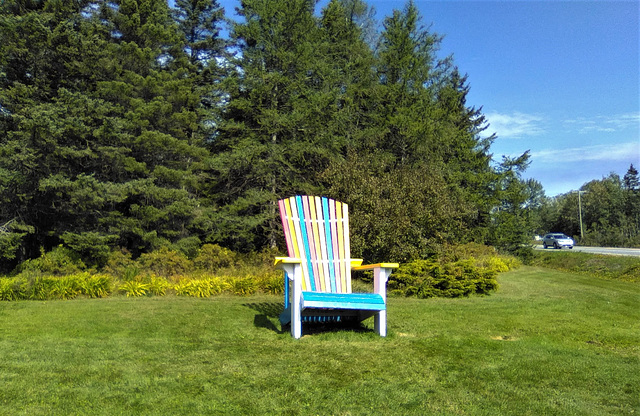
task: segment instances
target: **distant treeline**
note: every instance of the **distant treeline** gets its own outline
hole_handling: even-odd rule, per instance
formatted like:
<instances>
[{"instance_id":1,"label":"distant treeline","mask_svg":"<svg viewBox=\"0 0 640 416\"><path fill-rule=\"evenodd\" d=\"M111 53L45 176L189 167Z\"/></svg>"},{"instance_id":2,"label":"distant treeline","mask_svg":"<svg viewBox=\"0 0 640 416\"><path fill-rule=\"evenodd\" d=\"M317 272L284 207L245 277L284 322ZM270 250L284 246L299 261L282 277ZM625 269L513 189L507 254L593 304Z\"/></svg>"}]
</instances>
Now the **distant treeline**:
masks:
<instances>
[{"instance_id":1,"label":"distant treeline","mask_svg":"<svg viewBox=\"0 0 640 416\"><path fill-rule=\"evenodd\" d=\"M80 254L86 263L101 267L114 249L125 249L135 257L166 246L191 254L207 242L245 253L283 244L276 199L300 193L331 196L350 204L353 254L370 260L405 261L429 257L442 243L474 241L513 251L532 238L535 222L530 208L539 203L543 190L538 182L521 178L530 154L493 163L489 148L495 137L482 134L487 125L480 109L466 105L469 84L450 58L437 58L441 37L423 27L416 6L411 2L384 19L378 31L370 6L360 0L332 0L320 11L312 0L243 0L237 12L239 22L230 22L216 0L177 0L172 8L163 0L4 0L0 5L0 266L5 270L62 244Z\"/></svg>"},{"instance_id":2,"label":"distant treeline","mask_svg":"<svg viewBox=\"0 0 640 416\"><path fill-rule=\"evenodd\" d=\"M561 195L554 198L543 198L541 203L535 210L535 222L538 233L542 234L549 231L557 231L575 237L579 244L597 246L630 247L640 247L640 182L637 169L632 164L627 171L623 178L613 172L600 180L593 180L583 185L580 190Z\"/></svg>"}]
</instances>

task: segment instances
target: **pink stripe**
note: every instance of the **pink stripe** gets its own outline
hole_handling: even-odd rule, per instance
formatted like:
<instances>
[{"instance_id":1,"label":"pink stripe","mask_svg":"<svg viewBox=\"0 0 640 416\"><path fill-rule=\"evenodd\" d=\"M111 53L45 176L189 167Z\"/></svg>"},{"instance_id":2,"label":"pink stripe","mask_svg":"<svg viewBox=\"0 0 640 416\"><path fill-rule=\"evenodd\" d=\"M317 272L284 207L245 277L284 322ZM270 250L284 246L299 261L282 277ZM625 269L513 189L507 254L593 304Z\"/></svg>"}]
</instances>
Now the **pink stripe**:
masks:
<instances>
[{"instance_id":1,"label":"pink stripe","mask_svg":"<svg viewBox=\"0 0 640 416\"><path fill-rule=\"evenodd\" d=\"M294 256L294 252L292 243L290 229L289 231L288 219L286 218L285 201L284 199L278 201L281 219L285 236L286 243L289 256L292 257Z\"/></svg>"}]
</instances>

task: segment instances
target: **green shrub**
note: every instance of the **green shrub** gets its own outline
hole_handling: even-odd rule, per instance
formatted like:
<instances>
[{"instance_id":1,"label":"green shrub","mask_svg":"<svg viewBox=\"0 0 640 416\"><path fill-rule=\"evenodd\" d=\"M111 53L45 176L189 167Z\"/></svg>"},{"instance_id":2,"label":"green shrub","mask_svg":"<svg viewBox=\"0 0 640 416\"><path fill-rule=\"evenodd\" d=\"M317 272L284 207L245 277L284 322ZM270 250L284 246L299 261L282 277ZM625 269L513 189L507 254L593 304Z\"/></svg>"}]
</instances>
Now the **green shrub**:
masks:
<instances>
[{"instance_id":1,"label":"green shrub","mask_svg":"<svg viewBox=\"0 0 640 416\"><path fill-rule=\"evenodd\" d=\"M160 276L167 277L184 274L192 268L193 264L183 253L170 249L167 247L163 247L150 253L146 253L141 255L137 262L140 268L146 272L152 272Z\"/></svg>"},{"instance_id":2,"label":"green shrub","mask_svg":"<svg viewBox=\"0 0 640 416\"><path fill-rule=\"evenodd\" d=\"M442 246L436 257L444 263L448 263L471 258L479 259L484 258L494 257L498 256L498 252L494 247L471 242L472 243L460 244L456 245L446 244Z\"/></svg>"},{"instance_id":3,"label":"green shrub","mask_svg":"<svg viewBox=\"0 0 640 416\"><path fill-rule=\"evenodd\" d=\"M64 276L52 276L50 275L44 276L37 274L23 274L14 279L13 288L13 299L6 299L9 300L25 299L38 300L61 299L73 299L82 293L82 286L83 280L90 276L88 272L81 273Z\"/></svg>"},{"instance_id":4,"label":"green shrub","mask_svg":"<svg viewBox=\"0 0 640 416\"><path fill-rule=\"evenodd\" d=\"M530 265L534 261L535 255L533 247L529 246L522 246L517 249L516 248L515 255L525 264Z\"/></svg>"},{"instance_id":5,"label":"green shrub","mask_svg":"<svg viewBox=\"0 0 640 416\"><path fill-rule=\"evenodd\" d=\"M49 293L43 292L44 297L41 299L72 299L78 296L82 291L82 282L90 275L87 273L80 274L77 274L60 277L55 277L49 278L50 280ZM43 278L43 280L47 278Z\"/></svg>"},{"instance_id":6,"label":"green shrub","mask_svg":"<svg viewBox=\"0 0 640 416\"><path fill-rule=\"evenodd\" d=\"M488 294L499 287L496 279L497 271L491 268L478 267L474 258L443 264L436 260L429 260L419 260L401 265L390 277L388 285L390 294L406 296L415 296L420 298L439 297L457 297L468 296L472 294Z\"/></svg>"},{"instance_id":7,"label":"green shrub","mask_svg":"<svg viewBox=\"0 0 640 416\"><path fill-rule=\"evenodd\" d=\"M108 261L110 254L110 247L117 239L117 235L106 235L96 232L85 232L77 233L65 232L61 237L65 244L83 257L90 264L94 264L101 267Z\"/></svg>"},{"instance_id":8,"label":"green shrub","mask_svg":"<svg viewBox=\"0 0 640 416\"><path fill-rule=\"evenodd\" d=\"M19 273L28 272L44 275L51 275L58 276L78 273L85 269L86 267L80 258L79 254L70 249L61 245L46 253L42 249L40 258L28 260L22 263L18 268Z\"/></svg>"},{"instance_id":9,"label":"green shrub","mask_svg":"<svg viewBox=\"0 0 640 416\"><path fill-rule=\"evenodd\" d=\"M19 285L16 278L0 278L0 300L5 301L11 301L19 299Z\"/></svg>"},{"instance_id":10,"label":"green shrub","mask_svg":"<svg viewBox=\"0 0 640 416\"><path fill-rule=\"evenodd\" d=\"M284 289L284 278L282 272L276 272L275 271L261 274L256 277L256 282L260 292L271 294L282 294Z\"/></svg>"},{"instance_id":11,"label":"green shrub","mask_svg":"<svg viewBox=\"0 0 640 416\"><path fill-rule=\"evenodd\" d=\"M182 296L200 297L203 298L222 293L227 285L222 279L214 277L208 277L210 278L194 279L190 279L184 278L174 285L174 289L177 295Z\"/></svg>"},{"instance_id":12,"label":"green shrub","mask_svg":"<svg viewBox=\"0 0 640 416\"><path fill-rule=\"evenodd\" d=\"M184 238L171 245L174 249L184 254L187 258L192 260L199 254L202 243L200 239L195 236Z\"/></svg>"},{"instance_id":13,"label":"green shrub","mask_svg":"<svg viewBox=\"0 0 640 416\"><path fill-rule=\"evenodd\" d=\"M81 282L81 293L92 298L101 298L109 296L112 292L113 285L113 281L111 276L106 274L98 274L89 276Z\"/></svg>"},{"instance_id":14,"label":"green shrub","mask_svg":"<svg viewBox=\"0 0 640 416\"><path fill-rule=\"evenodd\" d=\"M495 271L497 273L507 272L511 269L509 265L505 260L499 257L490 257L479 261L481 267Z\"/></svg>"},{"instance_id":15,"label":"green shrub","mask_svg":"<svg viewBox=\"0 0 640 416\"><path fill-rule=\"evenodd\" d=\"M204 244L194 260L194 264L197 269L209 271L213 271L233 266L236 262L236 255L232 251L215 244Z\"/></svg>"},{"instance_id":16,"label":"green shrub","mask_svg":"<svg viewBox=\"0 0 640 416\"><path fill-rule=\"evenodd\" d=\"M135 262L132 258L131 254L128 250L119 248L112 251L109 256L105 266L102 271L113 276L120 277L124 275L126 270L132 268L136 267Z\"/></svg>"},{"instance_id":17,"label":"green shrub","mask_svg":"<svg viewBox=\"0 0 640 416\"><path fill-rule=\"evenodd\" d=\"M151 274L146 277L145 281L147 282L149 291L156 296L164 296L169 288L171 287L170 283L164 278Z\"/></svg>"},{"instance_id":18,"label":"green shrub","mask_svg":"<svg viewBox=\"0 0 640 416\"><path fill-rule=\"evenodd\" d=\"M232 294L244 296L253 294L257 292L259 288L258 283L256 279L250 276L243 277L229 277L225 280L228 286L228 289Z\"/></svg>"},{"instance_id":19,"label":"green shrub","mask_svg":"<svg viewBox=\"0 0 640 416\"><path fill-rule=\"evenodd\" d=\"M147 295L149 289L149 285L140 281L132 280L122 283L119 288L120 291L126 294L127 297L139 297Z\"/></svg>"}]
</instances>

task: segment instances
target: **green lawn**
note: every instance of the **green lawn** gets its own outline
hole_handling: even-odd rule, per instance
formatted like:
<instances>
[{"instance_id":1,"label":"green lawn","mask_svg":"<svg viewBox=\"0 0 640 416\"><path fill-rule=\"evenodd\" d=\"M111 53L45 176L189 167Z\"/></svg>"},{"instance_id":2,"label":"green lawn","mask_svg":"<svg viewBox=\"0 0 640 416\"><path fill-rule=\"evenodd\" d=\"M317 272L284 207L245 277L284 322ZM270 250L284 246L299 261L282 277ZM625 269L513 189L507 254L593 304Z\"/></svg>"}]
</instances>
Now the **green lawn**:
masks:
<instances>
[{"instance_id":1,"label":"green lawn","mask_svg":"<svg viewBox=\"0 0 640 416\"><path fill-rule=\"evenodd\" d=\"M461 299L389 299L389 336L381 339L371 331L372 319L359 329L316 329L296 342L287 332L282 333L276 317L281 299L273 296L195 298L167 297L130 299L121 297L93 300L0 302L0 414L13 415L66 414L184 414L317 414L358 415L363 414L572 415L640 414L640 285L536 268L525 268L499 276L501 290L492 296Z\"/></svg>"}]
</instances>

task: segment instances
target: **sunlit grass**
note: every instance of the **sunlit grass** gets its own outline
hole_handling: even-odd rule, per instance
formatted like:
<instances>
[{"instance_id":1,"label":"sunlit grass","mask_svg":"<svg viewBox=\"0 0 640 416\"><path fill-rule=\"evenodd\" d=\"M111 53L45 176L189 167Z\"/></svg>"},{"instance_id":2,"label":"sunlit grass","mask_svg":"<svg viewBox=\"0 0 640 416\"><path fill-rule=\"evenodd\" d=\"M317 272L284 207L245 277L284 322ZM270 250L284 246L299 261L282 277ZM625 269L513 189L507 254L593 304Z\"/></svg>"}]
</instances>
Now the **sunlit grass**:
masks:
<instances>
[{"instance_id":1,"label":"sunlit grass","mask_svg":"<svg viewBox=\"0 0 640 416\"><path fill-rule=\"evenodd\" d=\"M277 320L281 299L275 296L221 297L201 299L179 297L83 299L68 301L0 302L0 414L303 414L432 414L595 415L640 413L640 284L606 280L532 267L500 275L501 291L487 297L424 300L397 298L389 299L389 337L379 339L368 320L361 328L305 328L306 336L297 341L281 330Z\"/></svg>"}]
</instances>

